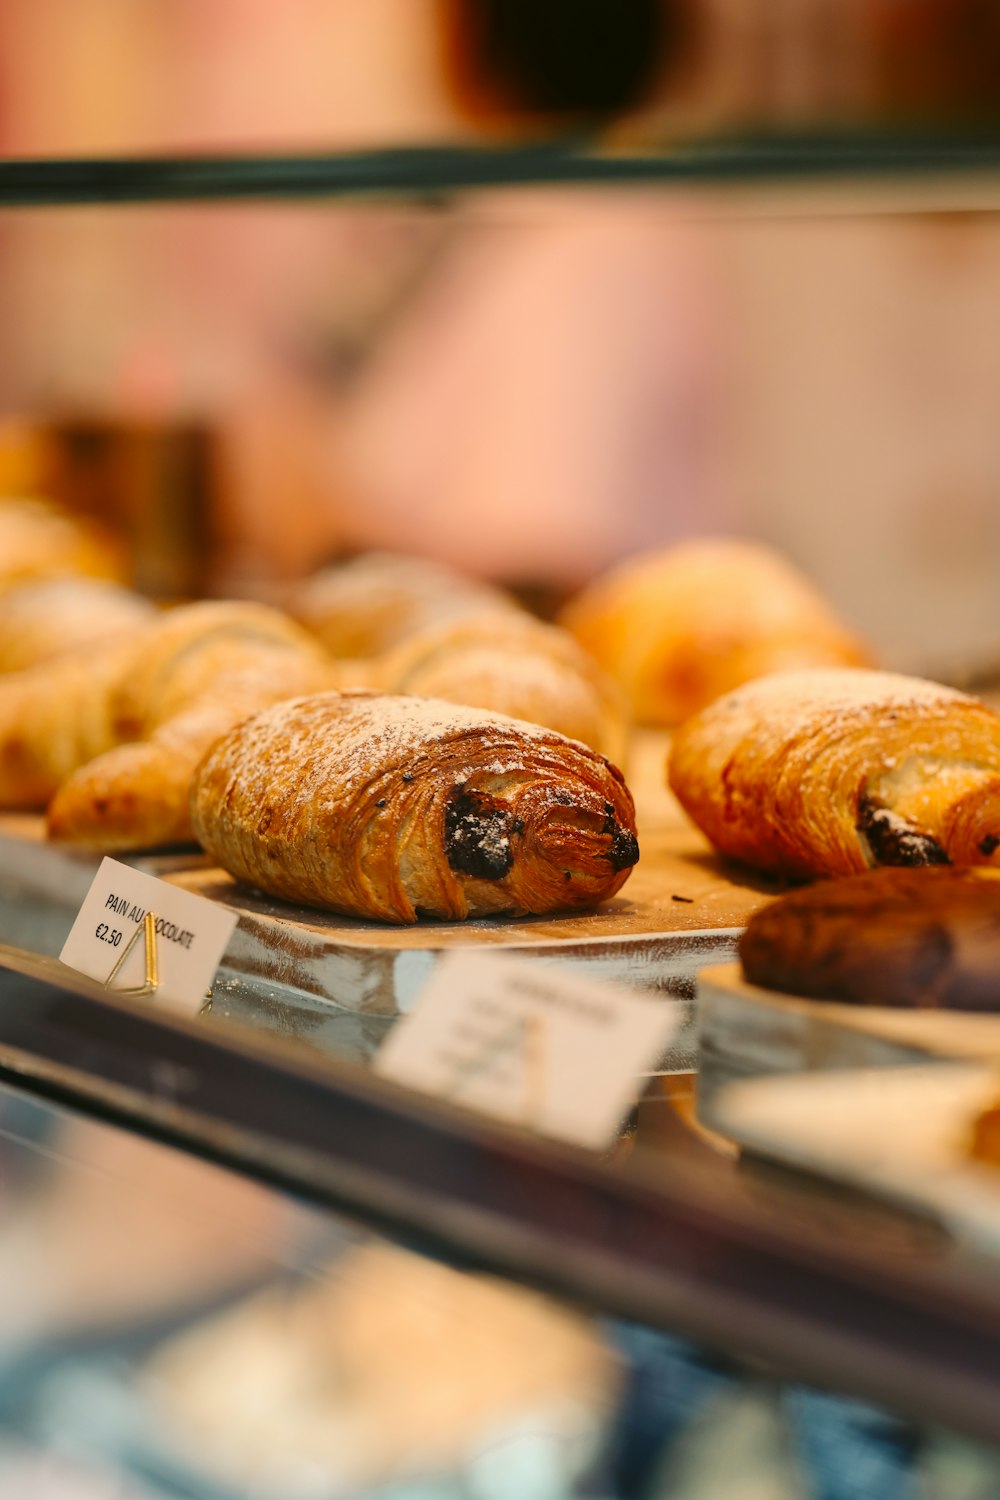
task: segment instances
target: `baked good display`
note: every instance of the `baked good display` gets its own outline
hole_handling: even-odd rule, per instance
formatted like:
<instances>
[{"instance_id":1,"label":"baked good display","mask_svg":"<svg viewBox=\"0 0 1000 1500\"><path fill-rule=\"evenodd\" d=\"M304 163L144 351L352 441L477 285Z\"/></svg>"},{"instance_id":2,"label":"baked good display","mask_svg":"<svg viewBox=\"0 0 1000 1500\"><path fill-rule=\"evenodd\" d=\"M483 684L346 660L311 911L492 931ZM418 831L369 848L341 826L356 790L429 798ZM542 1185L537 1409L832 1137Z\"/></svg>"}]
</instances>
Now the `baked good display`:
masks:
<instances>
[{"instance_id":1,"label":"baked good display","mask_svg":"<svg viewBox=\"0 0 1000 1500\"><path fill-rule=\"evenodd\" d=\"M928 681L875 671L821 669L777 674L746 685L706 708L676 731L669 755L669 784L687 813L720 852L755 868L793 877L847 876L877 865L988 864L1000 845L1000 714L972 697Z\"/></svg>"},{"instance_id":2,"label":"baked good display","mask_svg":"<svg viewBox=\"0 0 1000 1500\"><path fill-rule=\"evenodd\" d=\"M488 584L469 579L427 559L388 553L368 553L320 572L299 585L285 602L289 613L319 638L331 656L368 659L378 657L419 632L445 622L474 617L525 616L512 597Z\"/></svg>"},{"instance_id":3,"label":"baked good display","mask_svg":"<svg viewBox=\"0 0 1000 1500\"><path fill-rule=\"evenodd\" d=\"M0 591L24 583L43 579L79 576L123 580L127 571L123 549L110 532L95 522L70 515L49 502L31 498L0 497Z\"/></svg>"},{"instance_id":4,"label":"baked good display","mask_svg":"<svg viewBox=\"0 0 1000 1500\"><path fill-rule=\"evenodd\" d=\"M208 1471L227 1494L354 1496L422 1475L437 1481L489 1450L494 1493L523 1491L524 1453L514 1452L508 1487L496 1488L505 1443L521 1432L546 1443L545 1473L559 1493L571 1493L571 1474L589 1459L613 1412L622 1374L617 1359L592 1322L539 1296L485 1276L466 1274L387 1246L369 1245L351 1250L304 1286L274 1285L171 1337L146 1363L139 1386L152 1414L151 1430L170 1437L196 1473Z\"/></svg>"},{"instance_id":5,"label":"baked good display","mask_svg":"<svg viewBox=\"0 0 1000 1500\"><path fill-rule=\"evenodd\" d=\"M48 809L48 832L53 839L97 850L143 848L192 841L188 797L193 769L210 744L236 722L287 696L329 688L330 670L326 655L310 636L281 613L266 606L247 603L210 602L178 608L147 629L122 663L109 686L109 715L116 746L71 772L55 790ZM0 681L0 707L6 684Z\"/></svg>"},{"instance_id":6,"label":"baked good display","mask_svg":"<svg viewBox=\"0 0 1000 1500\"><path fill-rule=\"evenodd\" d=\"M646 725L672 726L728 691L759 676L796 667L865 665L870 660L866 648L842 625L816 590L791 564L765 546L732 538L691 540L659 552L627 560L585 589L564 610L560 621L622 688L635 720Z\"/></svg>"},{"instance_id":7,"label":"baked good display","mask_svg":"<svg viewBox=\"0 0 1000 1500\"><path fill-rule=\"evenodd\" d=\"M583 742L616 760L625 750L625 717L617 690L567 632L515 613L503 617L463 619L428 628L372 664L368 685L383 691L436 698L480 708L536 723Z\"/></svg>"},{"instance_id":8,"label":"baked good display","mask_svg":"<svg viewBox=\"0 0 1000 1500\"><path fill-rule=\"evenodd\" d=\"M110 639L128 639L134 629L155 619L156 611L149 601L111 581L80 577L47 580L24 584L0 594L0 672L17 671L48 660L67 650L77 650Z\"/></svg>"},{"instance_id":9,"label":"baked good display","mask_svg":"<svg viewBox=\"0 0 1000 1500\"><path fill-rule=\"evenodd\" d=\"M781 896L752 915L738 946L745 977L752 983L794 995L855 1004L915 1008L949 1008L968 1011L1000 1011L1000 872L934 866L912 869L886 868L806 887Z\"/></svg>"},{"instance_id":10,"label":"baked good display","mask_svg":"<svg viewBox=\"0 0 1000 1500\"><path fill-rule=\"evenodd\" d=\"M192 793L192 821L198 839L218 863L238 880L275 896L352 916L406 924L425 917L455 919L499 913L543 913L593 907L617 893L639 856L631 797L619 770L587 747L538 726L435 700L362 694L324 694L285 702L238 726L214 744L196 771Z\"/></svg>"}]
</instances>

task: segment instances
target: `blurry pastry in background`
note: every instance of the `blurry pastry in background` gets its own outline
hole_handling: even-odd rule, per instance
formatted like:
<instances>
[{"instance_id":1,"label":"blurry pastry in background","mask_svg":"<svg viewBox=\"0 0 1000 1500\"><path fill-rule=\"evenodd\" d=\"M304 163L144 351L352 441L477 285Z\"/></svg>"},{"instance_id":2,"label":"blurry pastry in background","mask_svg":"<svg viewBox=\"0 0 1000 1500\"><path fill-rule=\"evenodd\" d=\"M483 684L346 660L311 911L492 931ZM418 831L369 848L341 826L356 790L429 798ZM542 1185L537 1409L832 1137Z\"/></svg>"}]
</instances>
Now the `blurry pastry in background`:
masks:
<instances>
[{"instance_id":1,"label":"blurry pastry in background","mask_svg":"<svg viewBox=\"0 0 1000 1500\"><path fill-rule=\"evenodd\" d=\"M194 1471L209 1475L228 1490L298 1494L297 1474L310 1494L354 1495L387 1480L446 1474L471 1463L487 1446L500 1466L504 1443L529 1430L536 1446L548 1436L567 1469L557 1490L569 1493L571 1476L587 1463L613 1412L621 1375L615 1358L589 1321L535 1295L485 1277L466 1274L386 1246L369 1246L345 1255L314 1285L298 1289L274 1288L177 1337L152 1357L142 1383L157 1431L169 1436Z\"/></svg>"},{"instance_id":2,"label":"blurry pastry in background","mask_svg":"<svg viewBox=\"0 0 1000 1500\"><path fill-rule=\"evenodd\" d=\"M78 576L27 583L0 594L0 672L17 671L51 659L68 650L81 650L107 640L128 640L137 627L154 620L155 606L115 582Z\"/></svg>"},{"instance_id":3,"label":"blurry pastry in background","mask_svg":"<svg viewBox=\"0 0 1000 1500\"><path fill-rule=\"evenodd\" d=\"M340 658L372 658L382 655L419 632L445 622L481 616L521 616L525 614L511 596L487 584L470 579L423 558L387 553L370 553L318 573L297 586L285 601L288 612L317 636L331 655Z\"/></svg>"},{"instance_id":4,"label":"blurry pastry in background","mask_svg":"<svg viewBox=\"0 0 1000 1500\"><path fill-rule=\"evenodd\" d=\"M585 589L564 610L561 622L600 665L621 685L635 719L644 725L675 725L723 694L757 677L794 667L868 665L868 650L837 618L813 586L788 562L765 546L737 539L689 541L660 552L627 560Z\"/></svg>"},{"instance_id":5,"label":"blurry pastry in background","mask_svg":"<svg viewBox=\"0 0 1000 1500\"><path fill-rule=\"evenodd\" d=\"M82 576L124 581L128 572L124 548L109 531L92 520L75 517L42 500L0 497L0 592L18 584L44 579Z\"/></svg>"},{"instance_id":6,"label":"blurry pastry in background","mask_svg":"<svg viewBox=\"0 0 1000 1500\"><path fill-rule=\"evenodd\" d=\"M497 618L475 618L442 623L418 634L372 664L372 685L382 691L435 698L495 712L543 726L580 741L617 762L623 757L625 738L625 714L618 690L565 630L513 613Z\"/></svg>"},{"instance_id":7,"label":"blurry pastry in background","mask_svg":"<svg viewBox=\"0 0 1000 1500\"><path fill-rule=\"evenodd\" d=\"M71 774L56 791L48 810L48 832L53 839L97 850L156 847L193 841L187 800L195 765L213 742L241 720L288 697L330 689L332 668L323 649L309 634L277 610L259 604L221 601L178 607L147 628L109 686L110 718L117 745ZM5 740L0 732L0 765ZM5 683L0 683L1 710Z\"/></svg>"},{"instance_id":8,"label":"blurry pastry in background","mask_svg":"<svg viewBox=\"0 0 1000 1500\"><path fill-rule=\"evenodd\" d=\"M125 642L117 639L63 652L36 665L0 676L0 809L43 809L62 782L81 766L108 751L120 741L114 722L114 691L134 661L136 650L149 627L138 627Z\"/></svg>"}]
</instances>

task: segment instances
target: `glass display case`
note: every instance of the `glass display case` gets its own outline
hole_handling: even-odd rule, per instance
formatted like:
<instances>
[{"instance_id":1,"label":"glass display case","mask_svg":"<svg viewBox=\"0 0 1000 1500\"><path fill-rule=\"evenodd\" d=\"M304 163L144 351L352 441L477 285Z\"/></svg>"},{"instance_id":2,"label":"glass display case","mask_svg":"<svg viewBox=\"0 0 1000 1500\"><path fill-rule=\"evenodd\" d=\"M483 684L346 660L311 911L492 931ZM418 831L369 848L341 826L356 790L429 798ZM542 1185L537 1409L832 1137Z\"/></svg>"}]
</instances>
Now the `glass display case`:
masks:
<instances>
[{"instance_id":1,"label":"glass display case","mask_svg":"<svg viewBox=\"0 0 1000 1500\"><path fill-rule=\"evenodd\" d=\"M527 1497L766 1494L968 1496L1000 1489L1000 1299L995 1252L935 1216L743 1153L696 1118L695 974L727 958L766 881L720 895L701 865L694 897L674 892L675 921L575 927L428 924L374 941L363 924L311 918L228 882L194 849L125 855L140 870L232 907L240 918L208 998L186 1008L113 993L57 961L99 860L48 844L37 816L16 812L0 821L0 1110L7 1336L0 1342L0 1478L7 1494L229 1500L376 1494ZM931 76L917 106L871 82L886 58L840 36L841 80L863 53L872 67L833 104L807 109L698 88L631 114L584 110L550 126L332 151L186 150L0 161L0 251L6 267L5 461L79 514L99 514L127 537L137 583L160 600L232 593L269 599L329 552L357 550L363 503L350 462L337 469L337 516L310 530L318 481L344 457L365 373L385 349L386 410L446 267L490 285L489 235L625 215L664 237L681 290L657 327L681 328L672 391L688 450L671 477L699 506L717 433L693 354L718 334L718 309L693 271L705 244L683 239L690 224L785 224L817 224L931 224L941 260L953 253L947 225L983 227L986 260L1000 181L1000 121L968 45L956 77ZM449 947L500 947L524 960L652 991L680 1020L669 1054L635 1085L635 1109L606 1154L574 1149L385 1081L371 1063ZM989 678L998 644L985 577L968 589L937 544L939 495L911 558L901 545L893 631L877 599L865 624L900 663ZM532 496L501 550L503 580L548 609L606 544L608 521L550 543L550 568L516 545ZM649 794L650 880L668 881L691 850ZM851 547L806 540L803 518L775 500L762 525L818 552L834 583ZM643 322L648 273L640 265L635 306L616 301L592 344L614 369L615 330ZM426 521L404 484L370 523L381 545ZM613 395L610 377L598 400L567 408L553 449L574 475L589 467L564 440ZM498 301L498 320L543 307L564 273L555 236L549 278L523 303ZM960 603L940 629L913 595L918 583ZM748 329L816 297L789 282L787 303L742 312ZM972 531L990 496L957 483L955 513ZM518 372L489 390L516 426ZM636 777L662 778L659 742L637 752ZM499 502L484 480L465 532ZM580 296L538 344L577 327ZM496 346L486 336L469 369L482 375ZM942 395L937 387L914 396L901 422ZM612 259L607 273L621 290L633 269ZM359 440L379 449L379 412ZM742 272L763 253L749 231ZM458 355L442 402L466 377ZM477 311L456 295L454 321ZM977 34L989 56L996 21ZM783 475L761 459L756 480Z\"/></svg>"}]
</instances>

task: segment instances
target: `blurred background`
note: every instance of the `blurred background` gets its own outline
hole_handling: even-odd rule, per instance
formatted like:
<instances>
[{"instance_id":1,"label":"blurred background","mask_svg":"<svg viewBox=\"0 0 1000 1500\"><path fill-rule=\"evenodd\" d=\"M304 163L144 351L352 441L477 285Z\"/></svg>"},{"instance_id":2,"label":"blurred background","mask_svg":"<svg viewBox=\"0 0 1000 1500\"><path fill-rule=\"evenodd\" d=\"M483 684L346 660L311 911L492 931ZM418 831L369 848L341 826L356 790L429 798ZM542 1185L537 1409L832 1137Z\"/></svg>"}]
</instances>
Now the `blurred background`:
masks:
<instances>
[{"instance_id":1,"label":"blurred background","mask_svg":"<svg viewBox=\"0 0 1000 1500\"><path fill-rule=\"evenodd\" d=\"M901 213L869 188L851 211L733 209L677 191L520 189L417 204L230 205L19 211L0 215L0 404L6 489L51 491L74 508L102 512L130 536L139 586L170 597L207 591L267 595L328 559L374 545L426 552L479 574L563 594L618 557L695 532L735 531L774 542L807 570L890 663L931 672L1000 658L994 576L1000 557L1000 230L994 213ZM126 0L8 0L0 12L0 148L5 156L337 150L570 135L615 149L654 149L679 139L751 131L988 125L997 113L1000 10L991 0L695 0L547 6L323 0L181 0L155 8Z\"/></svg>"}]
</instances>

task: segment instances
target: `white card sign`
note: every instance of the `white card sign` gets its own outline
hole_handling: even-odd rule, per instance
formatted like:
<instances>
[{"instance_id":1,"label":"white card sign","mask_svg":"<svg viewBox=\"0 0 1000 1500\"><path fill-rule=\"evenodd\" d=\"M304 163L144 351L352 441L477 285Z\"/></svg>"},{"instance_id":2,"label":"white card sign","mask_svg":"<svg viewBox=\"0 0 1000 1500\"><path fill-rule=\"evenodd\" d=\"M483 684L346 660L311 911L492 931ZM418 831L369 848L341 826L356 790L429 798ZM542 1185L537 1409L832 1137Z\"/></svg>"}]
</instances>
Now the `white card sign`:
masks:
<instances>
[{"instance_id":1,"label":"white card sign","mask_svg":"<svg viewBox=\"0 0 1000 1500\"><path fill-rule=\"evenodd\" d=\"M640 1090L639 1078L655 1066L678 1023L676 1010L656 998L577 976L535 961L453 951L441 959L410 1014L398 1020L375 1058L375 1072L386 1078L553 1137L599 1151L611 1144Z\"/></svg>"},{"instance_id":2,"label":"white card sign","mask_svg":"<svg viewBox=\"0 0 1000 1500\"><path fill-rule=\"evenodd\" d=\"M152 913L156 948L157 983L155 997L195 1013L200 1009L238 919L234 911L106 857L98 870L59 956L63 963L105 984L131 941L138 937L114 978L113 990L138 989L143 983L146 967L144 932L146 913Z\"/></svg>"}]
</instances>

